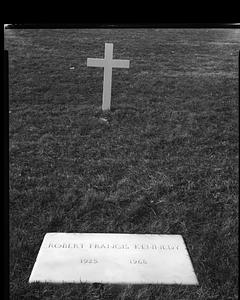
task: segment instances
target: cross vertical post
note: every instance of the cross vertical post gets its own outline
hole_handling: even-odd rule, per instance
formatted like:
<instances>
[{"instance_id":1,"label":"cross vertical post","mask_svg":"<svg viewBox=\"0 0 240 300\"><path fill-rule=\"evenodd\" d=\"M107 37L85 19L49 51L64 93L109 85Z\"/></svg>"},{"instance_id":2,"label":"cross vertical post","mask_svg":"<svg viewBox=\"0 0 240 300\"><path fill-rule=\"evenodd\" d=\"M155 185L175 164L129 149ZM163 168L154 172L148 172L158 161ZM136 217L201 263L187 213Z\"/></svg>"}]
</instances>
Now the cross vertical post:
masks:
<instances>
[{"instance_id":1,"label":"cross vertical post","mask_svg":"<svg viewBox=\"0 0 240 300\"><path fill-rule=\"evenodd\" d=\"M112 64L111 66L113 54L113 44L111 44L107 43L106 45L105 43L105 55L104 60L105 58L104 74L103 87L102 110L110 110L111 99L111 95L112 77Z\"/></svg>"},{"instance_id":2,"label":"cross vertical post","mask_svg":"<svg viewBox=\"0 0 240 300\"><path fill-rule=\"evenodd\" d=\"M102 109L103 111L110 110L111 100L112 75L112 68L129 68L129 60L119 60L113 59L113 44L111 43L105 43L105 55L104 59L88 58L87 61L87 66L94 67L103 67L104 69L103 91L102 104Z\"/></svg>"}]
</instances>

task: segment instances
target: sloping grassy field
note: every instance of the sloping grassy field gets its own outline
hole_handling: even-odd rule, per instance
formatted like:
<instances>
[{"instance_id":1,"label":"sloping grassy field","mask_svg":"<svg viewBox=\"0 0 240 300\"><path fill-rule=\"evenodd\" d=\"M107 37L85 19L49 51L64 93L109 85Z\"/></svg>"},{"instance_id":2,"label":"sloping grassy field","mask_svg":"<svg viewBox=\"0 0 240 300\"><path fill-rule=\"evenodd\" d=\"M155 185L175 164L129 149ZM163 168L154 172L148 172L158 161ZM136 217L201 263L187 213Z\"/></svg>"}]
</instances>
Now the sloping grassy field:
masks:
<instances>
[{"instance_id":1,"label":"sloping grassy field","mask_svg":"<svg viewBox=\"0 0 240 300\"><path fill-rule=\"evenodd\" d=\"M238 65L238 52L240 48L240 30L226 29L58 29L5 29L5 49L9 51L10 95L9 111L10 199L9 206L10 228L10 299L107 299L130 300L134 299L151 300L155 299L174 300L238 299ZM73 284L28 284L29 277L43 238L46 232L94 232L182 234L186 242L200 285L194 286ZM87 57L103 58L105 41L114 43L114 58L130 59L130 69L113 69L112 110L105 115L101 111L103 70L99 68L87 68ZM100 121L103 116L108 122Z\"/></svg>"}]
</instances>

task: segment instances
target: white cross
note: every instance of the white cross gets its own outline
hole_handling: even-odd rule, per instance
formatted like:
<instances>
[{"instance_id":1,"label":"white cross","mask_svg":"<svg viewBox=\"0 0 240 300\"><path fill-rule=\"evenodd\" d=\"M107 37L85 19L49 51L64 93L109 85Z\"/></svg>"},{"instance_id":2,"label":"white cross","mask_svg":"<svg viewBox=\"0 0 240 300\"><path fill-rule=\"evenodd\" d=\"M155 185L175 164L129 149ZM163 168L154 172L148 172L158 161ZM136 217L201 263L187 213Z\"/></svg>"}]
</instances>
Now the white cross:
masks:
<instances>
[{"instance_id":1,"label":"white cross","mask_svg":"<svg viewBox=\"0 0 240 300\"><path fill-rule=\"evenodd\" d=\"M112 58L113 56L113 44L111 43L105 43L105 55L104 59L90 58L87 59L87 66L92 67L104 67L104 71L103 90L103 95L102 110L110 110L111 96L112 74L112 68L129 68L129 65L130 61L128 60L117 60Z\"/></svg>"}]
</instances>

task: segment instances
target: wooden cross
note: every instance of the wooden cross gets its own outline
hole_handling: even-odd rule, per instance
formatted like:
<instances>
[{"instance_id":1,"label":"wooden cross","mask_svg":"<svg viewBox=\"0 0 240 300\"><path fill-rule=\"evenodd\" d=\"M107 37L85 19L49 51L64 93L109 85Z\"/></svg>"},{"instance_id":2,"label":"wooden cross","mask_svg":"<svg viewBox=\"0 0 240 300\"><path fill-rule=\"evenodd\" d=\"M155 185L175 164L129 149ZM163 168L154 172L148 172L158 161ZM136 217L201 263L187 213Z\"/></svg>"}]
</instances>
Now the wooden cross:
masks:
<instances>
[{"instance_id":1,"label":"wooden cross","mask_svg":"<svg viewBox=\"0 0 240 300\"><path fill-rule=\"evenodd\" d=\"M113 44L111 43L105 43L105 55L104 59L90 58L87 59L87 66L92 67L103 67L104 69L103 91L103 95L102 110L110 110L111 98L112 73L112 68L129 68L129 65L130 61L128 60L119 60L113 59Z\"/></svg>"}]
</instances>

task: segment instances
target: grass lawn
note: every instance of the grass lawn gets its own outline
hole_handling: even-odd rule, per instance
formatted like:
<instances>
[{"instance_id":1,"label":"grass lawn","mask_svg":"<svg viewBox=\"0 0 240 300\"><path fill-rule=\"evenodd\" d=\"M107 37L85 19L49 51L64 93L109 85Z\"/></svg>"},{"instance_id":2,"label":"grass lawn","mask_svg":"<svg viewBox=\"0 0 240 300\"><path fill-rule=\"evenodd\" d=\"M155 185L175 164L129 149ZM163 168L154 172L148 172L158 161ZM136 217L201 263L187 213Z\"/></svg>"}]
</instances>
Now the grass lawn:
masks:
<instances>
[{"instance_id":1,"label":"grass lawn","mask_svg":"<svg viewBox=\"0 0 240 300\"><path fill-rule=\"evenodd\" d=\"M238 299L238 72L238 52L240 48L240 29L58 29L5 29L5 49L9 51L10 100L9 105L9 154L10 198L9 203L10 235L10 299L82 299L155 300ZM63 284L29 284L28 280L43 238L46 232L80 232L181 234L185 239L200 286L162 285ZM112 42L114 46L113 58L130 60L130 69L113 69L111 112L101 113L103 69L86 67L88 57L103 58L105 42ZM101 122L101 117L107 118L108 123Z\"/></svg>"}]
</instances>

